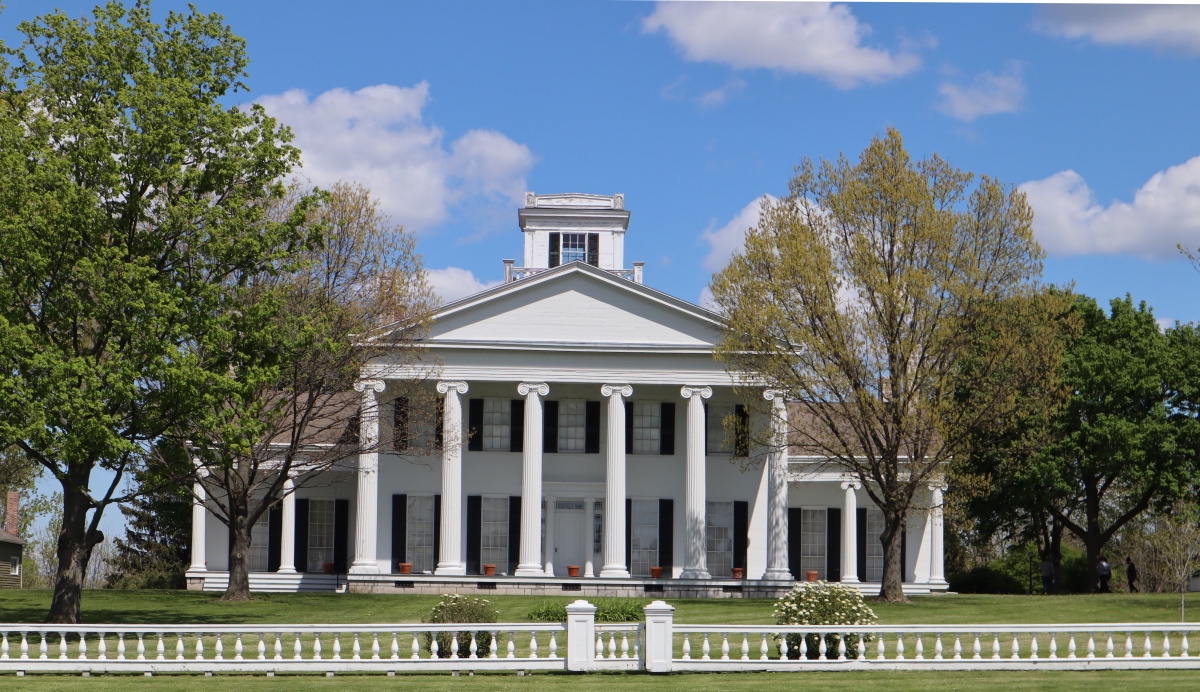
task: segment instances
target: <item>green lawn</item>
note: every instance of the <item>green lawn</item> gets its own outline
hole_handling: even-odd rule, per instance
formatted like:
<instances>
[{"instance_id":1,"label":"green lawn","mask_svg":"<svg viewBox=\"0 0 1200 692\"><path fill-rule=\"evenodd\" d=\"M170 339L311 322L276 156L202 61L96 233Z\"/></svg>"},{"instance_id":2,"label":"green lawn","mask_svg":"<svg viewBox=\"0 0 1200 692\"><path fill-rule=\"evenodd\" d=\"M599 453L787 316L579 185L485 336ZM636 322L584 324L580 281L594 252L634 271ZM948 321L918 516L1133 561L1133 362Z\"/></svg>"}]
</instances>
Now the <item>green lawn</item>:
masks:
<instances>
[{"instance_id":1,"label":"green lawn","mask_svg":"<svg viewBox=\"0 0 1200 692\"><path fill-rule=\"evenodd\" d=\"M296 624L418 622L429 613L439 596L347 594L262 594L249 603L221 603L213 593L178 591L126 591L90 590L83 593L83 615L86 622L122 624L243 623L292 623ZM1011 596L965 595L915 598L908 604L871 603L882 624L909 624L1169 622L1179 622L1179 596L1171 594L1100 594L1067 596ZM683 599L670 601L676 608L676 620L684 623L771 624L771 600L732 599ZM44 620L52 594L47 590L0 591L0 622L37 623ZM526 622L529 609L546 599L540 597L504 596L490 598L500 612L499 621ZM1200 593L1188 595L1188 622L1200 621Z\"/></svg>"}]
</instances>

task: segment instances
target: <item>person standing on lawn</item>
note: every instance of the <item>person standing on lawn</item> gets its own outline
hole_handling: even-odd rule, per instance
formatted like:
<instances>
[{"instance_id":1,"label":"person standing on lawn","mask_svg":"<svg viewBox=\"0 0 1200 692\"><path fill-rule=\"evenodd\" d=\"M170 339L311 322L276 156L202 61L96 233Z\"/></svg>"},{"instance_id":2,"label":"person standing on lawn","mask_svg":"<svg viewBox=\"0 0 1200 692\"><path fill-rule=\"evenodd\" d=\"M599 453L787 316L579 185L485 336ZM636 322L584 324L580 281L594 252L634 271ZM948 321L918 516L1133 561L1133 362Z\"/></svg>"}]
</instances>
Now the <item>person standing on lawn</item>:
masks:
<instances>
[{"instance_id":1,"label":"person standing on lawn","mask_svg":"<svg viewBox=\"0 0 1200 692\"><path fill-rule=\"evenodd\" d=\"M1110 593L1109 582L1111 578L1111 566L1104 556L1101 556L1097 571L1099 579L1099 592L1104 593Z\"/></svg>"},{"instance_id":2,"label":"person standing on lawn","mask_svg":"<svg viewBox=\"0 0 1200 692\"><path fill-rule=\"evenodd\" d=\"M1136 585L1138 579L1137 568L1129 556L1126 556L1126 574L1129 593L1138 593L1139 591Z\"/></svg>"},{"instance_id":3,"label":"person standing on lawn","mask_svg":"<svg viewBox=\"0 0 1200 692\"><path fill-rule=\"evenodd\" d=\"M1054 564L1047 555L1040 565L1040 571L1043 587L1043 592L1046 596L1054 592Z\"/></svg>"}]
</instances>

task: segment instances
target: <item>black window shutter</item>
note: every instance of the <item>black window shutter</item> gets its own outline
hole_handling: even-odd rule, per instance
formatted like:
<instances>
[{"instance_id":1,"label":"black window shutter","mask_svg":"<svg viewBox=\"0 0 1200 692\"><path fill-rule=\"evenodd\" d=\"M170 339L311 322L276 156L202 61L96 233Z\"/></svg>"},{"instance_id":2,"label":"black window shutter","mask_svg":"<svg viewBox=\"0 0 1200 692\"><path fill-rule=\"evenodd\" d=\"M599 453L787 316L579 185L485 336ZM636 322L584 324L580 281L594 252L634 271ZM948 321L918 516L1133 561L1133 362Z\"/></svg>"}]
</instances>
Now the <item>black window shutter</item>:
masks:
<instances>
[{"instance_id":1,"label":"black window shutter","mask_svg":"<svg viewBox=\"0 0 1200 692\"><path fill-rule=\"evenodd\" d=\"M525 402L521 399L515 399L511 401L510 414L510 452L523 452L523 447L524 419Z\"/></svg>"},{"instance_id":2,"label":"black window shutter","mask_svg":"<svg viewBox=\"0 0 1200 692\"><path fill-rule=\"evenodd\" d=\"M392 528L391 551L391 573L399 573L399 563L406 562L407 500L407 494L393 494L392 499Z\"/></svg>"},{"instance_id":3,"label":"black window shutter","mask_svg":"<svg viewBox=\"0 0 1200 692\"><path fill-rule=\"evenodd\" d=\"M659 500L659 564L663 569L664 577L671 578L673 563L673 499L665 498Z\"/></svg>"},{"instance_id":4,"label":"black window shutter","mask_svg":"<svg viewBox=\"0 0 1200 692\"><path fill-rule=\"evenodd\" d=\"M747 458L749 455L749 417L744 405L738 403L735 407L735 414L737 422L737 426L735 434L734 456L740 458Z\"/></svg>"},{"instance_id":5,"label":"black window shutter","mask_svg":"<svg viewBox=\"0 0 1200 692\"><path fill-rule=\"evenodd\" d=\"M627 401L623 403L623 413L625 424L625 450L626 454L633 454L633 407L632 402Z\"/></svg>"},{"instance_id":6,"label":"black window shutter","mask_svg":"<svg viewBox=\"0 0 1200 692\"><path fill-rule=\"evenodd\" d=\"M434 497L434 568L440 562L441 536L441 526L442 522L441 511L441 495L437 493Z\"/></svg>"},{"instance_id":7,"label":"black window shutter","mask_svg":"<svg viewBox=\"0 0 1200 692\"><path fill-rule=\"evenodd\" d=\"M841 582L841 508L828 508L826 517L827 529L827 538L826 553L827 557L826 572L826 581Z\"/></svg>"},{"instance_id":8,"label":"black window shutter","mask_svg":"<svg viewBox=\"0 0 1200 692\"><path fill-rule=\"evenodd\" d=\"M866 508L857 508L856 513L856 533L857 565L858 577L860 582L865 582L867 570L866 564L867 548L867 512Z\"/></svg>"},{"instance_id":9,"label":"black window shutter","mask_svg":"<svg viewBox=\"0 0 1200 692\"><path fill-rule=\"evenodd\" d=\"M268 523L268 564L267 568L269 572L278 572L281 564L281 541L282 537L281 508L277 502L270 507L266 516Z\"/></svg>"},{"instance_id":10,"label":"black window shutter","mask_svg":"<svg viewBox=\"0 0 1200 692\"><path fill-rule=\"evenodd\" d=\"M587 401L585 404L585 453L592 454L598 454L600 451L600 411L601 407L599 401Z\"/></svg>"},{"instance_id":11,"label":"black window shutter","mask_svg":"<svg viewBox=\"0 0 1200 692\"><path fill-rule=\"evenodd\" d=\"M561 234L556 232L549 233L549 256L548 267L553 268L559 266L560 262L561 238Z\"/></svg>"},{"instance_id":12,"label":"black window shutter","mask_svg":"<svg viewBox=\"0 0 1200 692\"><path fill-rule=\"evenodd\" d=\"M468 400L468 430L469 438L467 448L470 451L482 451L483 447L483 434L484 402L482 398L473 398Z\"/></svg>"},{"instance_id":13,"label":"black window shutter","mask_svg":"<svg viewBox=\"0 0 1200 692\"><path fill-rule=\"evenodd\" d=\"M346 573L348 565L349 523L348 518L349 501L345 499L335 499L334 531L334 572L338 574Z\"/></svg>"},{"instance_id":14,"label":"black window shutter","mask_svg":"<svg viewBox=\"0 0 1200 692\"><path fill-rule=\"evenodd\" d=\"M558 453L558 401L545 401L543 411L543 453Z\"/></svg>"},{"instance_id":15,"label":"black window shutter","mask_svg":"<svg viewBox=\"0 0 1200 692\"><path fill-rule=\"evenodd\" d=\"M625 526L625 561L627 569L632 573L632 562L631 558L632 542L632 499L626 499L625 504L625 515L626 519Z\"/></svg>"},{"instance_id":16,"label":"black window shutter","mask_svg":"<svg viewBox=\"0 0 1200 692\"><path fill-rule=\"evenodd\" d=\"M805 577L802 567L802 508L788 508L788 558L789 570L792 574L794 579L802 581Z\"/></svg>"},{"instance_id":17,"label":"black window shutter","mask_svg":"<svg viewBox=\"0 0 1200 692\"><path fill-rule=\"evenodd\" d=\"M907 574L907 531L902 528L901 539L901 552L900 561L901 581L903 583L908 581Z\"/></svg>"},{"instance_id":18,"label":"black window shutter","mask_svg":"<svg viewBox=\"0 0 1200 692\"><path fill-rule=\"evenodd\" d=\"M739 567L745 570L747 566L749 535L749 518L748 501L735 501L733 517L733 551L733 567ZM750 577L744 574L746 578Z\"/></svg>"},{"instance_id":19,"label":"black window shutter","mask_svg":"<svg viewBox=\"0 0 1200 692\"><path fill-rule=\"evenodd\" d=\"M675 452L675 418L676 406L674 402L665 402L661 404L660 421L660 455L673 455Z\"/></svg>"},{"instance_id":20,"label":"black window shutter","mask_svg":"<svg viewBox=\"0 0 1200 692\"><path fill-rule=\"evenodd\" d=\"M508 538L509 554L509 563L508 575L514 574L519 563L520 547L521 503L521 496L510 496L509 517L509 534Z\"/></svg>"},{"instance_id":21,"label":"black window shutter","mask_svg":"<svg viewBox=\"0 0 1200 692\"><path fill-rule=\"evenodd\" d=\"M586 260L587 264L598 267L599 261L599 233L589 233L587 236L587 255Z\"/></svg>"},{"instance_id":22,"label":"black window shutter","mask_svg":"<svg viewBox=\"0 0 1200 692\"><path fill-rule=\"evenodd\" d=\"M438 399L436 406L435 437L434 443L438 447L443 446L444 428L444 407L445 403L443 399Z\"/></svg>"},{"instance_id":23,"label":"black window shutter","mask_svg":"<svg viewBox=\"0 0 1200 692\"><path fill-rule=\"evenodd\" d=\"M482 496L476 495L467 496L467 522L466 531L467 537L466 560L466 570L468 574L482 574L481 559L482 519Z\"/></svg>"},{"instance_id":24,"label":"black window shutter","mask_svg":"<svg viewBox=\"0 0 1200 692\"><path fill-rule=\"evenodd\" d=\"M294 552L296 563L295 567L298 572L306 572L308 563L307 557L309 524L309 499L296 499L295 503L296 507Z\"/></svg>"},{"instance_id":25,"label":"black window shutter","mask_svg":"<svg viewBox=\"0 0 1200 692\"><path fill-rule=\"evenodd\" d=\"M411 446L408 421L409 417L409 401L407 397L397 397L393 402L393 449L398 450L406 450Z\"/></svg>"}]
</instances>

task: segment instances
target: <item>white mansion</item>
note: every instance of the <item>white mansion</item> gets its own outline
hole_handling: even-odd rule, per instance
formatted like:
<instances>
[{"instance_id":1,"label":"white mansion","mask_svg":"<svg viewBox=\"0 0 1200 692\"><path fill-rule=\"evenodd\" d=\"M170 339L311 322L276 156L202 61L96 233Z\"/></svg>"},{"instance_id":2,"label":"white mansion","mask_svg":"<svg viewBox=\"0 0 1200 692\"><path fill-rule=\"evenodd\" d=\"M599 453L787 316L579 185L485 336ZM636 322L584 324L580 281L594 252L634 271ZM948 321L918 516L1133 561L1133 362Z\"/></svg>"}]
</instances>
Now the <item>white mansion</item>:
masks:
<instances>
[{"instance_id":1,"label":"white mansion","mask_svg":"<svg viewBox=\"0 0 1200 692\"><path fill-rule=\"evenodd\" d=\"M882 516L859 485L823 461L747 446L726 433L725 417L747 415L733 390L735 379L712 355L722 329L718 314L644 286L642 262L625 269L624 242L630 218L622 196L528 194L518 216L524 239L523 267L505 259L503 284L438 308L426 340L441 367L433 386L444 399L440 454L422 454L406 441L424 438L406 429L410 419L389 382L406 376L383 360L366 365L359 382L361 439L371 449L323 473L320 483L287 481L288 495L254 528L250 560L252 590L330 589L347 584L350 591L545 593L568 591L612 595L777 595L805 577L861 584L880 581ZM943 590L941 487L930 487L928 511L913 512L905 534L904 583L909 594ZM227 583L228 545L225 526L197 502L193 516L193 562L187 573L189 589L223 589ZM765 391L781 441L787 413L783 398ZM762 457L763 463L738 463L745 456Z\"/></svg>"}]
</instances>

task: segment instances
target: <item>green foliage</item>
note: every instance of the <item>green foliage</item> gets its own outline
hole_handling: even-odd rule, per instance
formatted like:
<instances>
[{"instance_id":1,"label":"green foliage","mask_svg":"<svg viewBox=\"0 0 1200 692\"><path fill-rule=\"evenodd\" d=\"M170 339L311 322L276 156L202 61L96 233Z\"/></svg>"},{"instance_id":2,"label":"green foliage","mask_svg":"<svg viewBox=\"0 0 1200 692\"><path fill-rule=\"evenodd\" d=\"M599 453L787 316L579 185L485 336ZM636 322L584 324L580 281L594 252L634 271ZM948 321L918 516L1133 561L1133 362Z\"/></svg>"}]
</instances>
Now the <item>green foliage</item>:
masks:
<instances>
[{"instance_id":1,"label":"green foliage","mask_svg":"<svg viewBox=\"0 0 1200 692\"><path fill-rule=\"evenodd\" d=\"M878 621L874 611L866 604L859 590L835 583L820 581L801 583L775 603L773 615L778 625L875 625ZM814 659L819 658L819 634L790 634L786 636L788 658L797 659L801 654L801 638L806 649L807 658ZM861 635L846 635L846 657L851 658L857 656L859 646L862 639ZM837 658L840 635L830 634L825 636L827 658ZM873 635L867 635L866 641L873 641Z\"/></svg>"},{"instance_id":2,"label":"green foliage","mask_svg":"<svg viewBox=\"0 0 1200 692\"><path fill-rule=\"evenodd\" d=\"M467 596L446 594L432 609L424 622L435 624L452 623L492 623L497 622L498 613L489 600ZM423 636L426 649L431 650L436 637L439 658L450 658L452 651L453 635L449 632L425 632ZM490 652L490 633L486 630L480 630L475 633L477 655L482 657ZM472 633L469 630L457 633L459 656L466 656L470 646Z\"/></svg>"},{"instance_id":3,"label":"green foliage","mask_svg":"<svg viewBox=\"0 0 1200 692\"><path fill-rule=\"evenodd\" d=\"M990 566L978 566L964 572L955 573L948 576L949 590L954 592L968 594L1020 594L1029 593L1026 585L1009 573Z\"/></svg>"},{"instance_id":4,"label":"green foliage","mask_svg":"<svg viewBox=\"0 0 1200 692\"><path fill-rule=\"evenodd\" d=\"M588 600L596 607L595 622L639 622L644 620L644 603L633 599L615 598L597 598ZM535 622L565 622L567 618L566 607L568 600L545 600L528 611L527 618Z\"/></svg>"},{"instance_id":5,"label":"green foliage","mask_svg":"<svg viewBox=\"0 0 1200 692\"><path fill-rule=\"evenodd\" d=\"M192 496L188 484L155 482L143 477L142 493L120 509L126 520L126 536L116 540L116 549L105 588L142 589L177 589L186 587L184 575L190 560L190 542L192 511Z\"/></svg>"}]
</instances>

